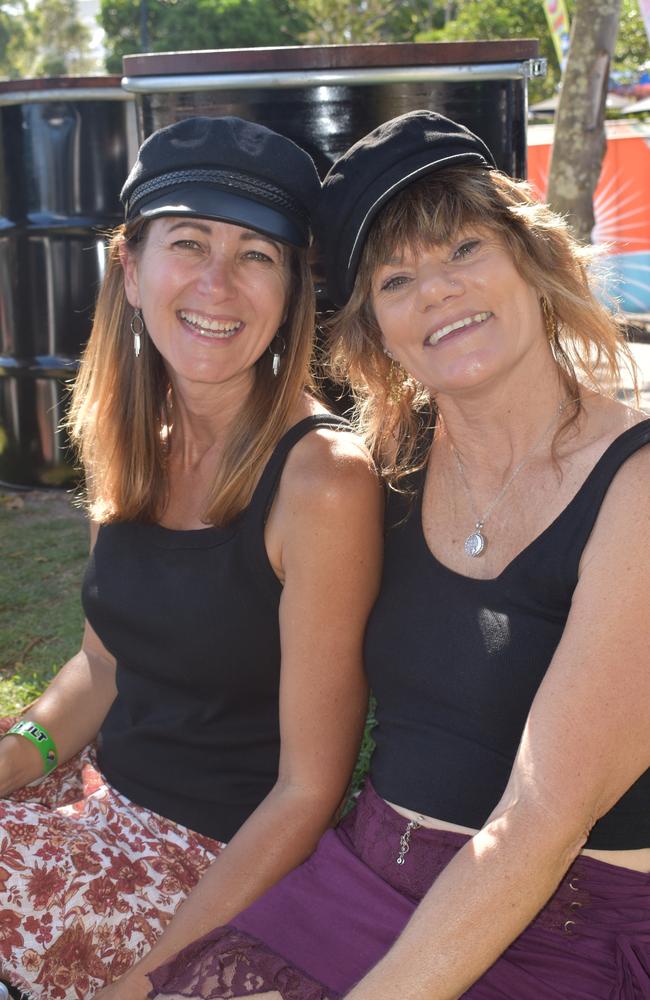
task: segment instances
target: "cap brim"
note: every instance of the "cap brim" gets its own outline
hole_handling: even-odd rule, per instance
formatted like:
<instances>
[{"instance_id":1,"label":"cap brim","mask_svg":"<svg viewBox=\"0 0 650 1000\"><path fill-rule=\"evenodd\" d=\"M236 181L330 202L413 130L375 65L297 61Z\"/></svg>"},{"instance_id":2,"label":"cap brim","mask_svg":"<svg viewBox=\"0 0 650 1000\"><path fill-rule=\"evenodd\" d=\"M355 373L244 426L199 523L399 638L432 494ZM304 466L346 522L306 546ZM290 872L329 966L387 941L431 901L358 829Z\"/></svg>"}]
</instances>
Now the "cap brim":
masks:
<instances>
[{"instance_id":1,"label":"cap brim","mask_svg":"<svg viewBox=\"0 0 650 1000\"><path fill-rule=\"evenodd\" d=\"M133 217L154 218L164 216L192 216L235 224L258 232L281 242L299 247L308 247L310 242L308 232L283 214L266 205L213 187L201 187L194 183L185 187L179 186L146 200Z\"/></svg>"}]
</instances>

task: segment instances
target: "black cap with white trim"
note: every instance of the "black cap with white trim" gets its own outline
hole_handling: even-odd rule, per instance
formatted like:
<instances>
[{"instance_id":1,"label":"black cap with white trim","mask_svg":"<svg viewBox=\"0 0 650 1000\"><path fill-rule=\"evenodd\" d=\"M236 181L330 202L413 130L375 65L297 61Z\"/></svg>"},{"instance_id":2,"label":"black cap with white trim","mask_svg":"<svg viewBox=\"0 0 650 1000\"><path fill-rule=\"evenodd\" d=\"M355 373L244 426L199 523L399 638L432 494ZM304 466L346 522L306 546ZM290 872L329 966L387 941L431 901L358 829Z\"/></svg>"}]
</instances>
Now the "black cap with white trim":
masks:
<instances>
[{"instance_id":1,"label":"black cap with white trim","mask_svg":"<svg viewBox=\"0 0 650 1000\"><path fill-rule=\"evenodd\" d=\"M435 112L420 110L400 116L382 124L356 143L336 161L325 178L315 222L316 233L324 260L329 295L335 304L343 305L350 297L364 244L373 220L382 206L407 185L428 173L445 167L466 164L485 169L496 166L491 152L481 139L465 127Z\"/></svg>"}]
</instances>

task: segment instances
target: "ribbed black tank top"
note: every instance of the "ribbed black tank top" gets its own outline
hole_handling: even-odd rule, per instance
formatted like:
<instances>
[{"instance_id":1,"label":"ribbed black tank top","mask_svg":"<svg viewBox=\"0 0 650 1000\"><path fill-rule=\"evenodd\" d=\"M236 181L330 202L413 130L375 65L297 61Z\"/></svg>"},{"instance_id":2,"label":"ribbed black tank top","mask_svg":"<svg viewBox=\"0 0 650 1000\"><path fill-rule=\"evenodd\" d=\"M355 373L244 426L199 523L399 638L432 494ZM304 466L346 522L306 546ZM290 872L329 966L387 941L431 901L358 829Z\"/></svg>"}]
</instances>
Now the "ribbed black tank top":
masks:
<instances>
[{"instance_id":1,"label":"ribbed black tank top","mask_svg":"<svg viewBox=\"0 0 650 1000\"><path fill-rule=\"evenodd\" d=\"M367 629L365 654L370 683L377 700L376 748L371 763L371 779L381 797L425 815L479 829L497 804L507 784L529 709L565 627L578 577L579 562L611 480L625 459L650 441L650 419L624 432L608 447L570 503L553 522L494 579L482 580L462 576L441 564L429 550L422 529L421 487L409 510L399 495L390 500L382 587ZM608 813L595 824L586 846L595 849L632 849L650 846L650 774L648 770Z\"/></svg>"},{"instance_id":2,"label":"ribbed black tank top","mask_svg":"<svg viewBox=\"0 0 650 1000\"><path fill-rule=\"evenodd\" d=\"M265 522L289 451L307 433L316 427L349 427L349 423L335 416L317 415L302 420L284 435L268 461L248 507L232 525L194 530L171 530L154 524L118 523L101 526L84 578L82 597L87 618L117 662L117 696L102 726L99 743L99 766L110 783L132 801L217 840L228 841L274 785L277 776L280 742L278 700L281 658L278 613L282 587L269 562L264 541Z\"/></svg>"}]
</instances>

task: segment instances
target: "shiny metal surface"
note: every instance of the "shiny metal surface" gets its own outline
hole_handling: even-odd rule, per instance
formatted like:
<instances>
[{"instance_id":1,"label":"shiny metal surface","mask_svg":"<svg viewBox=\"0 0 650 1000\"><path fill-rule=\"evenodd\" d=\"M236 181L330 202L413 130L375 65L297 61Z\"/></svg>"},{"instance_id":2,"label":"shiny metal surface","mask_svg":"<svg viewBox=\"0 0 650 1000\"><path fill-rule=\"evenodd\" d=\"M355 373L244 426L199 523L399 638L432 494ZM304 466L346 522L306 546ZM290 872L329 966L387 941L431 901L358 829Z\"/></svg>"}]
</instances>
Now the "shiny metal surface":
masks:
<instances>
[{"instance_id":1,"label":"shiny metal surface","mask_svg":"<svg viewBox=\"0 0 650 1000\"><path fill-rule=\"evenodd\" d=\"M60 102L65 99L65 93L61 88L53 89L45 89L34 91L20 89L20 81L14 81L15 90L0 93L0 104L4 106L15 104L22 104L41 103L53 101ZM83 100L104 101L127 101L131 100L130 94L121 88L87 87L83 88L75 88L74 95L75 101Z\"/></svg>"},{"instance_id":2,"label":"shiny metal surface","mask_svg":"<svg viewBox=\"0 0 650 1000\"><path fill-rule=\"evenodd\" d=\"M545 74L545 60L527 60L518 62L466 65L381 67L350 69L315 69L275 72L167 75L146 77L126 76L121 80L124 90L137 94L189 91L273 88L280 89L321 86L355 86L388 85L399 83L415 83L442 80L449 82L461 82L470 80L517 79Z\"/></svg>"},{"instance_id":3,"label":"shiny metal surface","mask_svg":"<svg viewBox=\"0 0 650 1000\"><path fill-rule=\"evenodd\" d=\"M357 139L387 119L417 108L427 108L457 119L479 134L493 151L498 165L508 173L523 177L526 173L526 77L522 75L514 78L450 80L445 78L371 85L318 85L284 89L261 88L201 89L138 94L135 100L139 134L142 139L156 129L190 115L234 115L255 120L287 135L311 153L321 174L325 174L333 161Z\"/></svg>"},{"instance_id":4,"label":"shiny metal surface","mask_svg":"<svg viewBox=\"0 0 650 1000\"><path fill-rule=\"evenodd\" d=\"M231 114L256 120L287 135L309 150L323 174L336 157L357 139L387 119L417 108L428 108L457 119L476 131L490 146L500 167L511 174L526 176L527 77L545 72L545 61L539 57L537 41L525 40L442 43L396 43L217 50L134 55L125 57L123 86L135 93L140 140L156 129L193 114L218 115Z\"/></svg>"},{"instance_id":5,"label":"shiny metal surface","mask_svg":"<svg viewBox=\"0 0 650 1000\"><path fill-rule=\"evenodd\" d=\"M73 374L90 331L94 301L104 268L105 242L101 234L121 221L118 195L130 162L129 133L135 134L132 103L112 87L112 98L95 99L94 88L56 91L56 100L43 88L19 104L12 99L20 88L16 84L9 93L0 93L0 480L17 485L64 485L74 478L66 437L58 429L67 398L66 383Z\"/></svg>"}]
</instances>

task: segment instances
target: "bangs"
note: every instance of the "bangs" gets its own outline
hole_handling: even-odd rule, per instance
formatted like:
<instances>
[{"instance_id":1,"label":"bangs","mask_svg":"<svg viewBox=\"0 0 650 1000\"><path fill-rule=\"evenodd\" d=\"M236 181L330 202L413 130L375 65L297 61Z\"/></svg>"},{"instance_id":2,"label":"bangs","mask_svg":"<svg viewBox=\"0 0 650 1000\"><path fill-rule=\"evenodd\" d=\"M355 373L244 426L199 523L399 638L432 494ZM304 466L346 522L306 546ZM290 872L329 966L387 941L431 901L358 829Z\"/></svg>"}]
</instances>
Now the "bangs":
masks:
<instances>
[{"instance_id":1,"label":"bangs","mask_svg":"<svg viewBox=\"0 0 650 1000\"><path fill-rule=\"evenodd\" d=\"M416 253L433 246L451 243L460 231L470 226L488 226L495 228L494 207L487 195L484 185L475 181L487 179L488 171L476 170L472 185L465 184L468 174L466 168L448 169L421 179L396 195L384 208L371 229L364 251L362 263L363 270L372 272L399 250L407 249Z\"/></svg>"}]
</instances>

